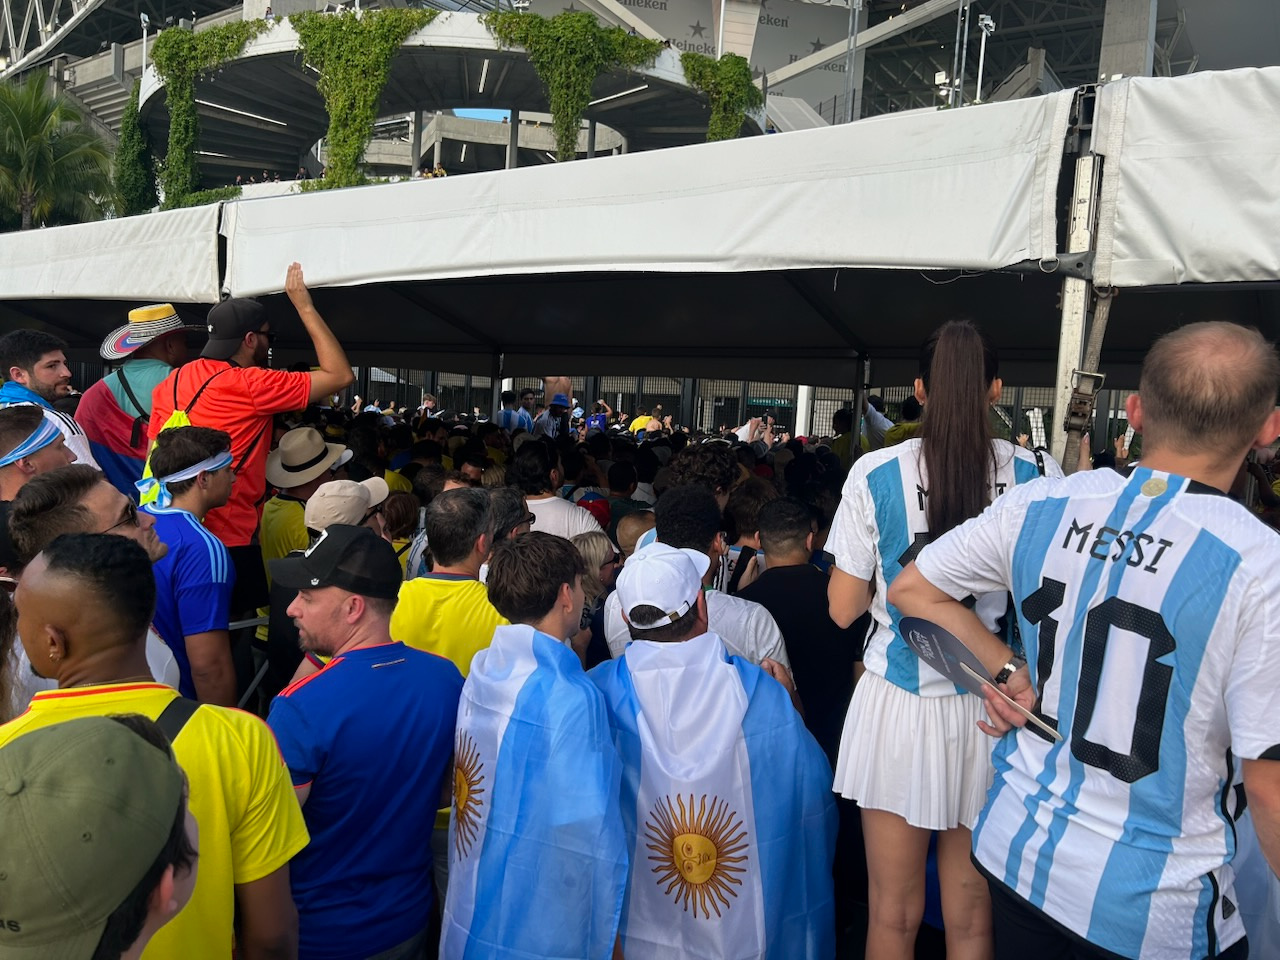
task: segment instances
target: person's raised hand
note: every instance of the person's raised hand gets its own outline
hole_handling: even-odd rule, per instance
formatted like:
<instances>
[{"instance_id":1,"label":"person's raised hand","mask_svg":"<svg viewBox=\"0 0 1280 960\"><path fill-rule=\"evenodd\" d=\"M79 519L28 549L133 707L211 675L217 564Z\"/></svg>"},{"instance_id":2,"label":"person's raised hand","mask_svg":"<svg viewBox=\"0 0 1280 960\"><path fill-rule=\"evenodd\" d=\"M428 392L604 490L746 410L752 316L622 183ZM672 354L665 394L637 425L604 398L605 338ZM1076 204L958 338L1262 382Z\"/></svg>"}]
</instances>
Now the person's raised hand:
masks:
<instances>
[{"instance_id":1,"label":"person's raised hand","mask_svg":"<svg viewBox=\"0 0 1280 960\"><path fill-rule=\"evenodd\" d=\"M979 728L989 736L1000 738L1014 728L1024 726L1027 722L1026 717L1006 703L992 687L987 686L982 689L990 722L978 721ZM1031 682L1028 666L1024 665L1012 674L1007 683L1002 685L1007 696L1029 711L1033 708L1036 700L1036 692Z\"/></svg>"},{"instance_id":2,"label":"person's raised hand","mask_svg":"<svg viewBox=\"0 0 1280 960\"><path fill-rule=\"evenodd\" d=\"M1114 444L1115 454L1118 461L1127 460L1129 456L1129 449L1125 442L1125 434L1120 434L1115 439Z\"/></svg>"},{"instance_id":3,"label":"person's raised hand","mask_svg":"<svg viewBox=\"0 0 1280 960\"><path fill-rule=\"evenodd\" d=\"M313 302L309 291L305 284L302 266L298 262L294 262L288 267L285 284L285 291L294 307L300 314L305 310L314 307Z\"/></svg>"},{"instance_id":4,"label":"person's raised hand","mask_svg":"<svg viewBox=\"0 0 1280 960\"><path fill-rule=\"evenodd\" d=\"M1017 444L1025 449L1029 449L1029 442L1030 438L1028 434L1022 433L1017 436Z\"/></svg>"}]
</instances>

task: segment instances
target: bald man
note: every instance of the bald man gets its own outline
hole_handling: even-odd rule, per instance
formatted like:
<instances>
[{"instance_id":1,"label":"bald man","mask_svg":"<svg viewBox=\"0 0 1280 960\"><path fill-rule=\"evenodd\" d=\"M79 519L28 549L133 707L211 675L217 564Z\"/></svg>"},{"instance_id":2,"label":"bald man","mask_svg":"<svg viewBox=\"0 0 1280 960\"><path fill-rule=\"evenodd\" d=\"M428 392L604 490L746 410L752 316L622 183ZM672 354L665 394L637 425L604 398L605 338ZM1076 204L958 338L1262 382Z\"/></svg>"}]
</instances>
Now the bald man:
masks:
<instances>
[{"instance_id":1,"label":"bald man","mask_svg":"<svg viewBox=\"0 0 1280 960\"><path fill-rule=\"evenodd\" d=\"M1272 445L1280 433L1280 356L1255 329L1220 322L1189 324L1157 340L1144 361L1138 393L1127 398L1128 421L1144 437L1141 461L1127 477L1106 469L1019 485L977 516L927 546L892 585L888 601L904 615L930 619L964 641L1008 694L1058 734L1060 743L1031 725L988 687L989 734L1001 737L994 751L995 780L974 833L974 859L992 890L996 957L1246 957L1249 951L1232 869L1243 797L1232 787L1242 779L1262 850L1274 871L1280 869L1280 579L1274 531L1225 495L1248 451ZM1027 661L1016 657L962 602L968 596L1007 591L1012 594Z\"/></svg>"},{"instance_id":2,"label":"bald man","mask_svg":"<svg viewBox=\"0 0 1280 960\"><path fill-rule=\"evenodd\" d=\"M173 688L151 681L146 654L147 629L155 610L156 589L148 553L130 538L96 533L59 536L29 563L14 595L22 643L35 673L57 682L58 690L36 693L27 712L0 728L0 747L31 731L79 717L139 714L156 721L170 739L177 759L190 781L190 808L200 826L200 868L190 905L153 938L143 960L182 957L186 960L214 960L231 956L234 948L245 958L284 958L297 956L297 917L290 890L288 863L308 842L308 834L275 740L265 723L246 712L183 700Z\"/></svg>"}]
</instances>

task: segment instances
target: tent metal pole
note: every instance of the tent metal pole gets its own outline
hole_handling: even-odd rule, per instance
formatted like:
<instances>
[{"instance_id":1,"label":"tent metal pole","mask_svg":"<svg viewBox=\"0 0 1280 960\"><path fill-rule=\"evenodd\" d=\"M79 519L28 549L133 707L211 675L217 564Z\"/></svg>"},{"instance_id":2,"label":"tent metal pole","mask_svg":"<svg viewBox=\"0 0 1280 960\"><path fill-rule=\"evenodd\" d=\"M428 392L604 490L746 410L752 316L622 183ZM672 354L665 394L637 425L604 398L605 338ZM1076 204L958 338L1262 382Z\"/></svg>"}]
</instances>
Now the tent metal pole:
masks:
<instances>
[{"instance_id":1,"label":"tent metal pole","mask_svg":"<svg viewBox=\"0 0 1280 960\"><path fill-rule=\"evenodd\" d=\"M1061 324L1055 383L1055 398L1051 452L1068 474L1075 470L1081 436L1079 425L1068 430L1067 423L1077 385L1077 375L1083 370L1094 370L1095 366L1085 366L1085 338L1094 300L1091 281L1067 276L1063 282ZM1067 245L1069 252L1092 250L1095 238L1099 181L1099 159L1086 153L1077 159L1071 203L1071 217Z\"/></svg>"}]
</instances>

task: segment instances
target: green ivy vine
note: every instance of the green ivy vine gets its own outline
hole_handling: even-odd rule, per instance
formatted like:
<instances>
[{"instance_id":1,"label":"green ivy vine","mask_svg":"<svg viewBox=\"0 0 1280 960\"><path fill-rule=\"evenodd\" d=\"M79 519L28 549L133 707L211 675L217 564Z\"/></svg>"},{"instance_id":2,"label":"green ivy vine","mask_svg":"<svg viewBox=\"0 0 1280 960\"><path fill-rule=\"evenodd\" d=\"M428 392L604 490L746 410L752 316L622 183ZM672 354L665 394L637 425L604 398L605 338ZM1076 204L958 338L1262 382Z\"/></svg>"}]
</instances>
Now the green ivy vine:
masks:
<instances>
[{"instance_id":1,"label":"green ivy vine","mask_svg":"<svg viewBox=\"0 0 1280 960\"><path fill-rule=\"evenodd\" d=\"M652 64L663 48L662 43L629 33L618 27L602 27L592 14L582 11L565 11L550 18L519 11L494 11L483 16L482 20L502 46L523 46L547 92L557 146L557 160L566 161L576 158L581 121L591 98L592 88L597 78L607 70L619 68L632 69Z\"/></svg>"},{"instance_id":2,"label":"green ivy vine","mask_svg":"<svg viewBox=\"0 0 1280 960\"><path fill-rule=\"evenodd\" d=\"M707 138L708 142L738 138L748 112L760 108L764 103L762 91L753 83L749 61L740 56L729 53L717 60L695 52L683 52L680 57L686 80L690 86L708 97L711 109Z\"/></svg>"},{"instance_id":3,"label":"green ivy vine","mask_svg":"<svg viewBox=\"0 0 1280 960\"><path fill-rule=\"evenodd\" d=\"M198 191L188 194L169 206L171 208L200 206L217 202L234 200L240 198L242 194L242 186L227 186Z\"/></svg>"},{"instance_id":4,"label":"green ivy vine","mask_svg":"<svg viewBox=\"0 0 1280 960\"><path fill-rule=\"evenodd\" d=\"M198 118L195 101L195 81L201 74L239 56L248 42L271 26L266 20L232 21L197 33L180 27L169 28L159 33L152 46L151 57L160 78L164 83L170 119L168 146L160 177L165 197L164 208L180 206L184 198L198 190L200 179L197 157L198 141Z\"/></svg>"},{"instance_id":5,"label":"green ivy vine","mask_svg":"<svg viewBox=\"0 0 1280 960\"><path fill-rule=\"evenodd\" d=\"M308 11L288 17L298 35L302 58L319 72L318 89L324 97L330 120L326 141L326 168L323 188L353 186L366 182L361 167L364 152L371 138L379 104L394 55L408 37L437 18L438 10L390 8L359 12L347 11L331 14Z\"/></svg>"},{"instance_id":6,"label":"green ivy vine","mask_svg":"<svg viewBox=\"0 0 1280 960\"><path fill-rule=\"evenodd\" d=\"M155 169L146 134L139 121L139 101L140 81L135 81L121 123L119 144L115 154L113 179L120 215L128 216L144 213L155 207L158 201L156 191Z\"/></svg>"}]
</instances>

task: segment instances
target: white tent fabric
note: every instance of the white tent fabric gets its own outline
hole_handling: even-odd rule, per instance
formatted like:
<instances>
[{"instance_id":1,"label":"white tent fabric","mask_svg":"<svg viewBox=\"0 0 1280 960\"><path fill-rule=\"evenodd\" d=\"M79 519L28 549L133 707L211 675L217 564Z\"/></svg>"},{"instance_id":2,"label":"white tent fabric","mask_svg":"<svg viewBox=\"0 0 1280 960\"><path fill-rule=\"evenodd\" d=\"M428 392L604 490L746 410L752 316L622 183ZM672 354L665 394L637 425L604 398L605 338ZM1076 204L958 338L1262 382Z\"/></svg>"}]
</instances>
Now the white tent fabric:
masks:
<instances>
[{"instance_id":1,"label":"white tent fabric","mask_svg":"<svg viewBox=\"0 0 1280 960\"><path fill-rule=\"evenodd\" d=\"M6 300L33 299L95 299L216 303L219 289L218 233L219 208L217 204L140 216L0 235L0 295Z\"/></svg>"},{"instance_id":2,"label":"white tent fabric","mask_svg":"<svg viewBox=\"0 0 1280 960\"><path fill-rule=\"evenodd\" d=\"M1202 73L1176 78L1129 78L1102 87L1095 119L1094 151L1104 156L1094 280L1098 286L1135 287L1171 284L1276 281L1280 274L1280 67Z\"/></svg>"},{"instance_id":3,"label":"white tent fabric","mask_svg":"<svg viewBox=\"0 0 1280 960\"><path fill-rule=\"evenodd\" d=\"M1054 256L1058 174L1073 92L970 109L881 117L837 127L517 170L226 204L222 230L228 238L226 290L237 297L279 292L288 262L302 261L311 286L344 286L393 281L597 272L719 273L836 267L987 270Z\"/></svg>"}]
</instances>

